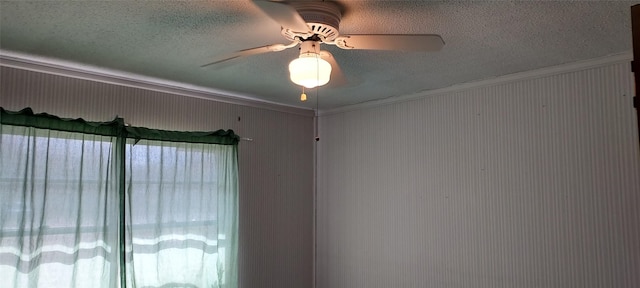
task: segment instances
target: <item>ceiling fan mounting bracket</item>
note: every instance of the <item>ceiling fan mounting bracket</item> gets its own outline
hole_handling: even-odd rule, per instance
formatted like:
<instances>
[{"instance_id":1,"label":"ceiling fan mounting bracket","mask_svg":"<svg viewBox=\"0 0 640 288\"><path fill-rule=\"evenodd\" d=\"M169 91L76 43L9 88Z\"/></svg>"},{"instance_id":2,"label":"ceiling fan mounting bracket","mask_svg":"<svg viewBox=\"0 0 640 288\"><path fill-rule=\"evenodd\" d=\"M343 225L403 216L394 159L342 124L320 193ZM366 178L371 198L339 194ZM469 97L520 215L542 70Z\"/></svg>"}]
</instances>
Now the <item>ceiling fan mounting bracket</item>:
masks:
<instances>
[{"instance_id":1,"label":"ceiling fan mounting bracket","mask_svg":"<svg viewBox=\"0 0 640 288\"><path fill-rule=\"evenodd\" d=\"M344 37L342 37L334 42L335 45L342 49L351 50L349 49L354 49L354 47L350 46L347 44L348 36Z\"/></svg>"}]
</instances>

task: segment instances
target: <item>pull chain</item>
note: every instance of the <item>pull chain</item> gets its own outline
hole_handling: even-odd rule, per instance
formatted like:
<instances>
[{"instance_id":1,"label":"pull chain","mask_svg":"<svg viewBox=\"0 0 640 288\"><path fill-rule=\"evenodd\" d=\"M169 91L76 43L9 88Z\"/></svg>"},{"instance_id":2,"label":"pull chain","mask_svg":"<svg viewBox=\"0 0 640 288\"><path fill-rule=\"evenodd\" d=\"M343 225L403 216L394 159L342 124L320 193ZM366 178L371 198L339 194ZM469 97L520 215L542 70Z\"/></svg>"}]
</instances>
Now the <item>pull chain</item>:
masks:
<instances>
[{"instance_id":1,"label":"pull chain","mask_svg":"<svg viewBox=\"0 0 640 288\"><path fill-rule=\"evenodd\" d=\"M306 87L302 86L302 93L300 99L300 100L304 102L305 101L307 100L307 95L305 93L305 88Z\"/></svg>"}]
</instances>

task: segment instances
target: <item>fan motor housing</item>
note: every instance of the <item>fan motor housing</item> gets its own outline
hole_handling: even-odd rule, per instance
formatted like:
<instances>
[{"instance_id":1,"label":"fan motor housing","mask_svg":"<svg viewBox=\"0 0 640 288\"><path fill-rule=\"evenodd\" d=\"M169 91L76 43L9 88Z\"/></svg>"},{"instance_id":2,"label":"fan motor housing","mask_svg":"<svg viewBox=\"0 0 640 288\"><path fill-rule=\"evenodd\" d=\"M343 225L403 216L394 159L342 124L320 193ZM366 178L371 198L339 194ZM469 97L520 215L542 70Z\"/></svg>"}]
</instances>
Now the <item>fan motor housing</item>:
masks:
<instances>
[{"instance_id":1,"label":"fan motor housing","mask_svg":"<svg viewBox=\"0 0 640 288\"><path fill-rule=\"evenodd\" d=\"M329 2L294 2L290 4L296 9L308 26L311 32L297 32L287 28L283 28L281 31L282 35L289 40L293 41L297 38L304 40L313 36L316 35L324 42L331 42L339 36L339 25L341 18L341 13L340 9L335 3Z\"/></svg>"}]
</instances>

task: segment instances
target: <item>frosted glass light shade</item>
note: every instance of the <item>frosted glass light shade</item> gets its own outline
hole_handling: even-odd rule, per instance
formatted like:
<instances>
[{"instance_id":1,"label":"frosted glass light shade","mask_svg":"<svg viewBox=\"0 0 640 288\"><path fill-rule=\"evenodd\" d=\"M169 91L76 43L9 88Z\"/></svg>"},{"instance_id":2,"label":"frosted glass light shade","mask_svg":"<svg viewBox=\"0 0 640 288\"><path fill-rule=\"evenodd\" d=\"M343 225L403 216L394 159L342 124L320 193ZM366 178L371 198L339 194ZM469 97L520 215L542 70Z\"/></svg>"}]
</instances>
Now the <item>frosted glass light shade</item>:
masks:
<instances>
[{"instance_id":1,"label":"frosted glass light shade","mask_svg":"<svg viewBox=\"0 0 640 288\"><path fill-rule=\"evenodd\" d=\"M291 81L298 85L308 88L312 88L324 85L328 83L330 79L331 69L332 69L330 63L323 59L318 54L310 53L305 53L300 55L300 57L290 62L289 67Z\"/></svg>"}]
</instances>

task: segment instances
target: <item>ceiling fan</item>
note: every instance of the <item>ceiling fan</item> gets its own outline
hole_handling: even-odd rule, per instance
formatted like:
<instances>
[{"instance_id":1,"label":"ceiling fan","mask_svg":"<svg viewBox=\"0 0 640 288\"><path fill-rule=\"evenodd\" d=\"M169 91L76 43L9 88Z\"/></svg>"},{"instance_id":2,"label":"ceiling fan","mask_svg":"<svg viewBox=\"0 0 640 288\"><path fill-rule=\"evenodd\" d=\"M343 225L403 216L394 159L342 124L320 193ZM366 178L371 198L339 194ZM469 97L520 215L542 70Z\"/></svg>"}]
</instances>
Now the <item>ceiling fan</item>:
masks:
<instances>
[{"instance_id":1,"label":"ceiling fan","mask_svg":"<svg viewBox=\"0 0 640 288\"><path fill-rule=\"evenodd\" d=\"M320 50L320 44L334 45L343 49L348 49L418 51L439 51L445 43L439 35L431 34L375 34L341 35L339 31L339 25L342 17L341 10L338 4L334 2L286 2L264 1L256 0L252 2L267 15L281 25L281 34L291 43L287 44L275 44L241 50L215 59L211 62L200 67L206 67L237 58L255 55L270 52L277 52L300 45L300 56L289 64L290 78L296 84L309 88L325 85L331 80L334 85L346 84L346 80L333 56L328 51Z\"/></svg>"}]
</instances>

